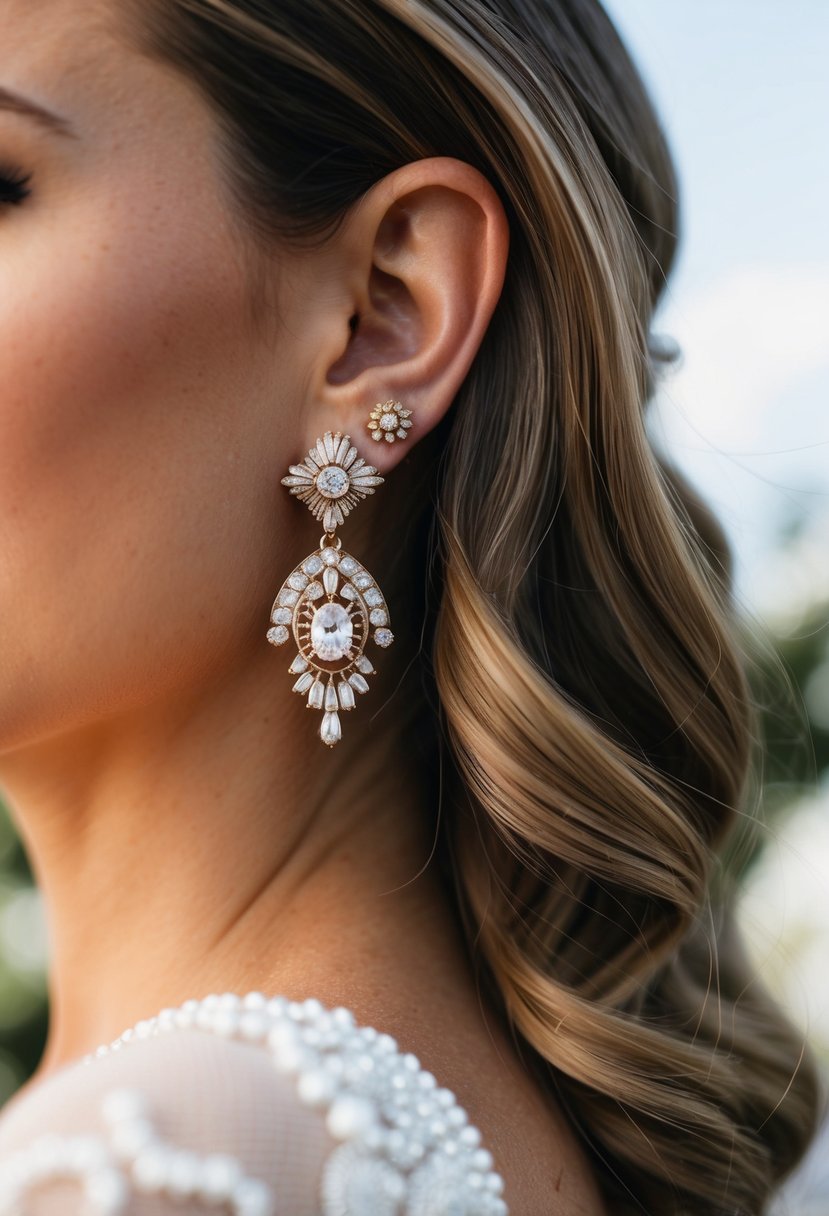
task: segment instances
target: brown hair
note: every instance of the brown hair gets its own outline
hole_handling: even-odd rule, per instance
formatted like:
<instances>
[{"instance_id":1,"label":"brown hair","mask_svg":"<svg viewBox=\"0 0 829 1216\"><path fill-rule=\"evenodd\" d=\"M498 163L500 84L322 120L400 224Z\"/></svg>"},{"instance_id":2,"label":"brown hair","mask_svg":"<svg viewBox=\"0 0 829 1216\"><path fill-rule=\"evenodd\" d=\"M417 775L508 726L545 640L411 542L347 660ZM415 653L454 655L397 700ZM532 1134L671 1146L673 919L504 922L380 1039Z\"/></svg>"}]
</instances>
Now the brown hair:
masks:
<instances>
[{"instance_id":1,"label":"brown hair","mask_svg":"<svg viewBox=\"0 0 829 1216\"><path fill-rule=\"evenodd\" d=\"M422 482L407 540L420 540L429 583L419 703L442 749L441 856L481 977L543 1084L556 1091L588 1147L613 1212L759 1214L775 1184L800 1159L814 1131L818 1101L816 1068L802 1040L750 972L733 924L733 888L719 856L737 821L751 812L752 745L760 736L731 592L730 556L722 531L688 485L649 445L644 422L659 354L648 327L677 248L677 181L666 143L640 77L598 0L166 0L142 8L135 32L142 49L192 76L217 114L219 152L235 213L252 239L325 240L359 196L390 170L427 155L455 155L480 169L500 193L512 230L505 287L479 353L447 417L410 456L434 472L434 500Z\"/></svg>"}]
</instances>

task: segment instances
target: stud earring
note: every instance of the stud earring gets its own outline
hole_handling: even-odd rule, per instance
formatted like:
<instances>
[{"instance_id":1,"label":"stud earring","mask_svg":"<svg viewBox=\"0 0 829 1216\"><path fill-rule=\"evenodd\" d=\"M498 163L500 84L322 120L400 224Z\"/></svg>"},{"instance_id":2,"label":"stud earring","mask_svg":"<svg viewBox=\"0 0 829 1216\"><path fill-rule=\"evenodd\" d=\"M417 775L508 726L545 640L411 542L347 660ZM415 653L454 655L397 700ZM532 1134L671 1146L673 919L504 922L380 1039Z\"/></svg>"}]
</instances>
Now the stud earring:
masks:
<instances>
[{"instance_id":1,"label":"stud earring","mask_svg":"<svg viewBox=\"0 0 829 1216\"><path fill-rule=\"evenodd\" d=\"M398 439L405 439L412 422L408 419L413 410L404 408L399 401L390 400L384 403L376 404L370 414L367 427L373 439L378 442L384 439L391 444Z\"/></svg>"},{"instance_id":2,"label":"stud earring","mask_svg":"<svg viewBox=\"0 0 829 1216\"><path fill-rule=\"evenodd\" d=\"M280 482L309 507L315 518L323 522L324 530L318 549L307 555L288 576L274 599L266 639L276 646L286 643L292 631L298 652L287 670L297 676L292 691L307 695L307 707L323 711L319 734L323 742L332 747L341 737L340 711L348 711L355 706L355 692L365 694L370 687L365 677L376 672L364 649L372 627L374 643L385 648L393 641L386 602L373 577L353 555L343 551L335 530L355 506L385 480L358 455L349 435L327 431L309 451L302 464L292 465Z\"/></svg>"}]
</instances>

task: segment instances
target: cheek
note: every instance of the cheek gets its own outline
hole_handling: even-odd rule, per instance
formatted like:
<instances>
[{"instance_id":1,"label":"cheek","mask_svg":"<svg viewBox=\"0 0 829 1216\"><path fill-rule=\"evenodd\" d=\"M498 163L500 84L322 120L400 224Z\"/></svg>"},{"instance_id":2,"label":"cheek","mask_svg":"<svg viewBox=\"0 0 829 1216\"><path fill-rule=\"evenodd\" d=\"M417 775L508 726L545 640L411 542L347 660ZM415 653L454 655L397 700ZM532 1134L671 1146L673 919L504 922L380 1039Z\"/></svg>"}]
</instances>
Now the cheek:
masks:
<instances>
[{"instance_id":1,"label":"cheek","mask_svg":"<svg viewBox=\"0 0 829 1216\"><path fill-rule=\"evenodd\" d=\"M0 575L0 749L45 727L45 714L63 719L94 716L138 702L160 688L208 669L239 640L258 604L252 581L262 578L262 553L273 547L279 471L259 432L267 371L248 331L244 280L226 232L203 216L194 224L125 204L70 218L32 239L16 216L14 238L0 224L0 239L11 251L13 292L0 291Z\"/></svg>"}]
</instances>

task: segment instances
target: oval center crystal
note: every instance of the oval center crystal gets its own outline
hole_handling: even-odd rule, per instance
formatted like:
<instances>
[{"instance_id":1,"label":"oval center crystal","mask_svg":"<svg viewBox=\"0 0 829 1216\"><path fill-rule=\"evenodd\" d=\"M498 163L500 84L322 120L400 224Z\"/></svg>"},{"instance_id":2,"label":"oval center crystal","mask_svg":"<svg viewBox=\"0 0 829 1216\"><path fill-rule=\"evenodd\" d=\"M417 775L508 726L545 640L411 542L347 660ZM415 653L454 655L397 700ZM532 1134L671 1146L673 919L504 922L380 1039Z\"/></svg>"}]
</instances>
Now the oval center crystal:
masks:
<instances>
[{"instance_id":1,"label":"oval center crystal","mask_svg":"<svg viewBox=\"0 0 829 1216\"><path fill-rule=\"evenodd\" d=\"M349 489L349 478L346 470L337 465L330 465L321 470L316 479L316 487L323 496L334 499L342 496Z\"/></svg>"},{"instance_id":2,"label":"oval center crystal","mask_svg":"<svg viewBox=\"0 0 829 1216\"><path fill-rule=\"evenodd\" d=\"M336 660L345 656L351 647L353 630L351 620L345 608L335 602L326 602L315 611L311 624L311 639L314 650L320 658L327 661Z\"/></svg>"}]
</instances>

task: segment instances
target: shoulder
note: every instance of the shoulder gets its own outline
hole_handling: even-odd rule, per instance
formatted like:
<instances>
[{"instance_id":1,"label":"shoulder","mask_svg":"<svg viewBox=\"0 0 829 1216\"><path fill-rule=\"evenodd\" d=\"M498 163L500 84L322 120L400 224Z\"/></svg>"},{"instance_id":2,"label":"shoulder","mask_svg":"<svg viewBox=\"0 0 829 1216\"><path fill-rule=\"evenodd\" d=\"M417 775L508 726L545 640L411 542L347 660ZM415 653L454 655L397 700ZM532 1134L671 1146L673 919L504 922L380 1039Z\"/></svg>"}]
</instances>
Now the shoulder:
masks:
<instances>
[{"instance_id":1,"label":"shoulder","mask_svg":"<svg viewBox=\"0 0 829 1216\"><path fill-rule=\"evenodd\" d=\"M326 1009L318 1002L223 994L166 1011L133 1028L94 1056L67 1065L31 1091L10 1114L0 1117L0 1216L19 1212L25 1197L26 1216L80 1216L86 1202L96 1215L183 1216L222 1204L238 1216L329 1214L396 1213L405 1201L408 1211L432 1212L435 1200L484 1216L507 1216L492 1158L450 1091L441 1087L412 1054L399 1051L393 1038L356 1023L347 1009Z\"/></svg>"}]
</instances>

